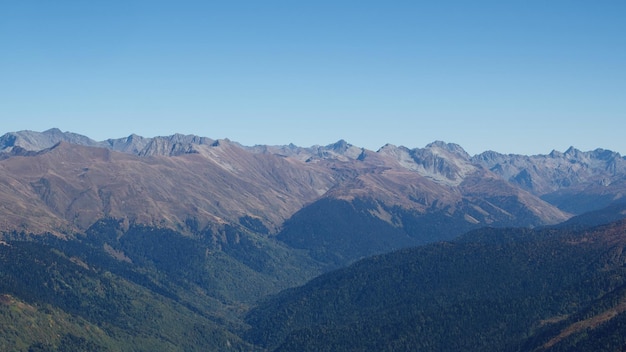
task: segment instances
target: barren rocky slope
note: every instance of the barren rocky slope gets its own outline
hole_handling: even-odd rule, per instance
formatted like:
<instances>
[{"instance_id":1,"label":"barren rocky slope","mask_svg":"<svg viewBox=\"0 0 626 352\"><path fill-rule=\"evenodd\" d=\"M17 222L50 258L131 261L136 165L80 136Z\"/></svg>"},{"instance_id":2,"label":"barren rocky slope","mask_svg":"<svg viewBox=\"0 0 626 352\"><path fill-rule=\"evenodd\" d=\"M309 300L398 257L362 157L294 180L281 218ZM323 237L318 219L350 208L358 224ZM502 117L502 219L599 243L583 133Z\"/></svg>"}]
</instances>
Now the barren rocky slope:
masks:
<instances>
[{"instance_id":1,"label":"barren rocky slope","mask_svg":"<svg viewBox=\"0 0 626 352\"><path fill-rule=\"evenodd\" d=\"M144 138L134 135L124 139L96 142L86 137L53 129L41 133L28 131L7 134L0 138L4 152L0 161L0 202L4 214L0 229L40 233L44 232L67 233L84 230L101 218L118 218L133 223L168 227L183 230L195 230L222 223L239 223L242 218L255 218L270 232L276 232L294 213L317 201L328 198L349 201L362 198L374 205L369 213L394 226L402 226L387 209L398 208L420 215L435 213L461 218L470 226L497 224L534 225L560 222L569 216L530 192L477 163L459 146L438 142L414 150L388 145L375 152L353 146L342 140L333 145L304 148L293 146L264 146L246 147L230 141L193 136L174 135L167 137Z\"/></svg>"}]
</instances>

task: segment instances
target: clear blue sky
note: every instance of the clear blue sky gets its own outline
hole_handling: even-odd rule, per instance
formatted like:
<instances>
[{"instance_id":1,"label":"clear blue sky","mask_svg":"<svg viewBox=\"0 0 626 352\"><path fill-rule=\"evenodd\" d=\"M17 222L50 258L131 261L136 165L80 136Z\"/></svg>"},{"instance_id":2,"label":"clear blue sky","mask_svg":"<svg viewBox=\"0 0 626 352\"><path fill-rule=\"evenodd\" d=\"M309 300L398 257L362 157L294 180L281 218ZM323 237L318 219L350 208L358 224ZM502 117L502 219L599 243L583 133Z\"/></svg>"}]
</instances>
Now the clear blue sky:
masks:
<instances>
[{"instance_id":1,"label":"clear blue sky","mask_svg":"<svg viewBox=\"0 0 626 352\"><path fill-rule=\"evenodd\" d=\"M343 139L357 146L375 150L386 143L419 148L435 140L458 143L472 155L489 149L505 153L543 154L573 146L586 151L600 147L626 154L626 1L566 1L552 0L530 1L269 1L168 1L0 0L0 133L27 129L41 131L53 127L86 135L96 140L124 137L134 133L148 137L181 133L230 139L246 145L269 144L325 145Z\"/></svg>"}]
</instances>

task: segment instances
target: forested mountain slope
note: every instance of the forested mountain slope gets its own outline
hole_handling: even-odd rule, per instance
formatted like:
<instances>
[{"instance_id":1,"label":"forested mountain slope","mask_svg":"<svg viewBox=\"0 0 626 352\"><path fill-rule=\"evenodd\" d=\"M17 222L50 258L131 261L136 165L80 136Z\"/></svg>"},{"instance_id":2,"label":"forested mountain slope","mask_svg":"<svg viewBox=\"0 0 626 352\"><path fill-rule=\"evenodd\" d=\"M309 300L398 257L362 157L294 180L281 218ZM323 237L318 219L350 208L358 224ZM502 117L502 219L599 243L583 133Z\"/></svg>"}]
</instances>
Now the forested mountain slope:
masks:
<instances>
[{"instance_id":1,"label":"forested mountain slope","mask_svg":"<svg viewBox=\"0 0 626 352\"><path fill-rule=\"evenodd\" d=\"M454 350L479 351L614 351L626 345L623 328L626 317L626 220L584 229L480 229L455 241L433 244L365 259L345 268L321 276L301 287L285 291L254 309L247 317L253 328L247 334L249 341L280 351L431 351Z\"/></svg>"}]
</instances>

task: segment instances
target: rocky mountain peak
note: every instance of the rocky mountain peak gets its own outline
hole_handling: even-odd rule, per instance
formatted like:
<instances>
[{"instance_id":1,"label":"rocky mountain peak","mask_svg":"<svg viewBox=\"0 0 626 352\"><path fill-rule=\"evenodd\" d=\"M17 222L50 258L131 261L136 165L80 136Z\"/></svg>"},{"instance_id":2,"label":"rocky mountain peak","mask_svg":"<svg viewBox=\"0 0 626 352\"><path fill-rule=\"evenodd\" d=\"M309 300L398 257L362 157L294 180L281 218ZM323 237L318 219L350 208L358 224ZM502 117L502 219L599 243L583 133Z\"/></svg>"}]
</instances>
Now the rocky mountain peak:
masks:
<instances>
[{"instance_id":1,"label":"rocky mountain peak","mask_svg":"<svg viewBox=\"0 0 626 352\"><path fill-rule=\"evenodd\" d=\"M327 148L339 153L343 153L349 149L352 145L345 141L346 140L341 139L335 143L327 146Z\"/></svg>"},{"instance_id":2,"label":"rocky mountain peak","mask_svg":"<svg viewBox=\"0 0 626 352\"><path fill-rule=\"evenodd\" d=\"M202 143L194 143L197 144L204 144L208 145L212 147L223 147L232 146L241 147L238 143L234 142L227 138L223 138L225 139L221 139L213 140L209 139Z\"/></svg>"},{"instance_id":3,"label":"rocky mountain peak","mask_svg":"<svg viewBox=\"0 0 626 352\"><path fill-rule=\"evenodd\" d=\"M559 158L563 157L563 153L559 151L555 150L553 150L547 155L551 158Z\"/></svg>"},{"instance_id":4,"label":"rocky mountain peak","mask_svg":"<svg viewBox=\"0 0 626 352\"><path fill-rule=\"evenodd\" d=\"M146 146L149 142L151 140L135 134L131 134L131 135L125 138L113 139L109 139L100 143L103 147L117 151L138 155Z\"/></svg>"},{"instance_id":5,"label":"rocky mountain peak","mask_svg":"<svg viewBox=\"0 0 626 352\"><path fill-rule=\"evenodd\" d=\"M567 158L570 159L581 159L586 157L585 153L584 153L572 146L570 146L564 153L563 155Z\"/></svg>"},{"instance_id":6,"label":"rocky mountain peak","mask_svg":"<svg viewBox=\"0 0 626 352\"><path fill-rule=\"evenodd\" d=\"M495 170L499 170L497 173L501 175L507 174L507 178L512 176L506 171L509 167L509 164L518 160L524 160L527 156L516 155L512 154L503 154L493 151L485 151L485 152L478 154L474 156L470 159L473 163L480 165L486 169Z\"/></svg>"},{"instance_id":7,"label":"rocky mountain peak","mask_svg":"<svg viewBox=\"0 0 626 352\"><path fill-rule=\"evenodd\" d=\"M379 150L375 153L378 153L382 155L387 155L391 156L398 155L402 153L407 153L408 155L409 149L403 146L397 146L393 144L388 143L378 149Z\"/></svg>"},{"instance_id":8,"label":"rocky mountain peak","mask_svg":"<svg viewBox=\"0 0 626 352\"><path fill-rule=\"evenodd\" d=\"M335 143L324 146L315 146L310 148L311 154L312 154L310 159L309 157L309 161L313 161L315 159L332 159L342 161L356 160L360 157L363 151L363 148L356 147L342 139Z\"/></svg>"},{"instance_id":9,"label":"rocky mountain peak","mask_svg":"<svg viewBox=\"0 0 626 352\"><path fill-rule=\"evenodd\" d=\"M38 132L27 130L7 133L0 138L0 151L4 152L8 152L14 147L20 147L29 151L37 151L51 147L57 143L63 141L75 144L90 146L96 146L97 143L89 138L75 133L67 132L63 132L57 128L53 128L42 132Z\"/></svg>"},{"instance_id":10,"label":"rocky mountain peak","mask_svg":"<svg viewBox=\"0 0 626 352\"><path fill-rule=\"evenodd\" d=\"M399 147L395 145L390 143L386 143L386 144L379 148L376 152L379 153L383 153L389 151L397 150Z\"/></svg>"},{"instance_id":11,"label":"rocky mountain peak","mask_svg":"<svg viewBox=\"0 0 626 352\"><path fill-rule=\"evenodd\" d=\"M434 151L441 150L447 152L464 159L470 159L470 155L459 145L454 143L447 143L443 141L436 141L426 145L425 149L429 149Z\"/></svg>"},{"instance_id":12,"label":"rocky mountain peak","mask_svg":"<svg viewBox=\"0 0 626 352\"><path fill-rule=\"evenodd\" d=\"M591 152L590 153L592 158L599 160L610 161L612 161L616 159L622 159L622 157L619 152L614 152L610 150L606 150L601 148L598 148Z\"/></svg>"},{"instance_id":13,"label":"rocky mountain peak","mask_svg":"<svg viewBox=\"0 0 626 352\"><path fill-rule=\"evenodd\" d=\"M391 144L387 144L379 149L377 153L393 159L403 167L409 170L413 171L438 183L457 186L462 182L467 175L476 171L478 167L471 162L470 157L459 145L437 141L429 144L424 148L409 149L403 146L398 147Z\"/></svg>"}]
</instances>

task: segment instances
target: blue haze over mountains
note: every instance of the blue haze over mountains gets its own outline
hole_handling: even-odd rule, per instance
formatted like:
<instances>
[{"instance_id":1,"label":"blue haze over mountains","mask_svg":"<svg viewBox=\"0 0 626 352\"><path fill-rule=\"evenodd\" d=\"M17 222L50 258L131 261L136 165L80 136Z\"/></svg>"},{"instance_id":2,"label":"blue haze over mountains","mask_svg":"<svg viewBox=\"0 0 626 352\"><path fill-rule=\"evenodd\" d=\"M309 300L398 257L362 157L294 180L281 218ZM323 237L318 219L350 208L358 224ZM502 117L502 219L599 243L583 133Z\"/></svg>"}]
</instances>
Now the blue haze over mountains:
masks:
<instances>
[{"instance_id":1,"label":"blue haze over mountains","mask_svg":"<svg viewBox=\"0 0 626 352\"><path fill-rule=\"evenodd\" d=\"M78 134L51 129L43 132L26 131L12 132L0 137L0 151L8 170L27 170L20 163L43 163L38 174L6 175L19 178L23 191L2 197L7 203L4 230L24 229L35 232L82 232L102 218L124 219L130 223L164 227L190 232L202 231L226 223L244 227L253 222L277 239L293 247L311 251L318 260L340 266L362 257L400 248L453 238L469 230L485 226L540 226L559 223L576 214L599 209L621 201L626 193L626 160L618 153L602 149L584 152L571 147L565 152L554 151L544 155L504 155L490 150L471 157L460 145L438 141L416 149L387 144L374 152L342 141L326 146L244 146L230 140L178 134L148 139L134 134L125 138L96 141ZM21 215L27 207L38 210L25 220ZM67 162L82 170L78 174L64 166Z\"/></svg>"},{"instance_id":2,"label":"blue haze over mountains","mask_svg":"<svg viewBox=\"0 0 626 352\"><path fill-rule=\"evenodd\" d=\"M443 183L459 183L465 175L465 171L480 166L509 182L556 204L564 210L575 214L590 210L585 206L577 206L558 200L567 194L580 191L586 187L592 187L596 193L607 194L611 192L601 192L602 188L623 184L626 173L626 158L615 152L600 148L590 151L581 151L571 147L564 152L553 150L547 154L532 155L501 154L496 151L486 151L470 157L459 145L437 141L421 149L388 144L381 147L375 154L395 159L401 167L419 173ZM43 132L27 131L10 132L0 137L0 151L4 154L25 151L40 151L62 142L91 147L98 147L141 156L155 155L170 156L195 153L194 145L217 146L220 142L235 145L251 153L267 153L295 158L307 162L318 159L361 160L372 155L371 151L354 146L343 140L331 145L304 147L292 145L274 146L259 145L253 146L244 146L228 140L216 140L206 137L176 134L169 136L146 138L134 134L124 138L95 141L88 137L54 128ZM607 197L594 208L613 201Z\"/></svg>"},{"instance_id":3,"label":"blue haze over mountains","mask_svg":"<svg viewBox=\"0 0 626 352\"><path fill-rule=\"evenodd\" d=\"M266 145L244 146L230 140L178 134L151 138L137 136L99 141L53 128L45 132L15 131L0 136L0 348L21 351L122 351L341 350L353 345L364 351L462 349L469 350L566 351L596 350L598 340L607 346L626 345L620 333L626 318L626 226L625 222L626 158L609 150L580 151L574 148L542 155L505 155L490 150L472 157L459 145L438 141L417 149L388 144L373 152L342 140L326 146ZM590 329L588 335L576 329L582 322ZM607 322L598 329L591 324L598 321Z\"/></svg>"}]
</instances>

